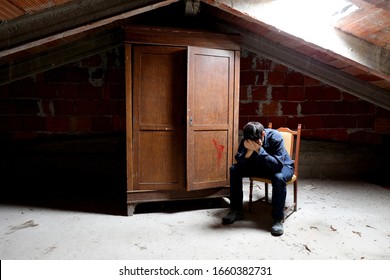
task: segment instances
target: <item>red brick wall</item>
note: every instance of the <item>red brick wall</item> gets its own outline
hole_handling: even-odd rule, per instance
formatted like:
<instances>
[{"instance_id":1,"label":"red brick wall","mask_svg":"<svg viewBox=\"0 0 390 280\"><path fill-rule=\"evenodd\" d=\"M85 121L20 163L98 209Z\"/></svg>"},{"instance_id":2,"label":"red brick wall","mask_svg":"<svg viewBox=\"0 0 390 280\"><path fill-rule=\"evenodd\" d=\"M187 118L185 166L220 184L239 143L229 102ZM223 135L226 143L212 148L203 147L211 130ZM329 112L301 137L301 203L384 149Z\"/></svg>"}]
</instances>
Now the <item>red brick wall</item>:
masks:
<instances>
[{"instance_id":1,"label":"red brick wall","mask_svg":"<svg viewBox=\"0 0 390 280\"><path fill-rule=\"evenodd\" d=\"M125 131L125 89L124 58L122 49L116 49L99 55L95 55L91 57L6 85L0 87L0 138L22 139L29 138L35 138L43 135L60 134L72 134L95 133Z\"/></svg>"},{"instance_id":2,"label":"red brick wall","mask_svg":"<svg viewBox=\"0 0 390 280\"><path fill-rule=\"evenodd\" d=\"M240 121L240 129L247 122L252 120L259 121L265 125L272 121L274 127L286 126L295 128L299 122L303 127L302 137L307 139L330 140L345 142L381 144L383 133L388 134L390 131L377 131L375 124L382 120L390 120L390 112L337 89L293 70L285 66L247 51L243 50L241 56Z\"/></svg>"},{"instance_id":3,"label":"red brick wall","mask_svg":"<svg viewBox=\"0 0 390 280\"><path fill-rule=\"evenodd\" d=\"M97 55L0 87L0 139L8 138L15 139L35 138L42 135L63 134L79 134L125 132L125 77L123 47ZM382 142L383 135L389 134L386 124L390 118L390 112L385 110L318 81L286 67L247 51L243 49L241 57L240 116L240 129L247 121L254 120L264 123L272 122L275 127L284 126L295 127L300 122L303 126L303 138L310 139L377 144Z\"/></svg>"}]
</instances>

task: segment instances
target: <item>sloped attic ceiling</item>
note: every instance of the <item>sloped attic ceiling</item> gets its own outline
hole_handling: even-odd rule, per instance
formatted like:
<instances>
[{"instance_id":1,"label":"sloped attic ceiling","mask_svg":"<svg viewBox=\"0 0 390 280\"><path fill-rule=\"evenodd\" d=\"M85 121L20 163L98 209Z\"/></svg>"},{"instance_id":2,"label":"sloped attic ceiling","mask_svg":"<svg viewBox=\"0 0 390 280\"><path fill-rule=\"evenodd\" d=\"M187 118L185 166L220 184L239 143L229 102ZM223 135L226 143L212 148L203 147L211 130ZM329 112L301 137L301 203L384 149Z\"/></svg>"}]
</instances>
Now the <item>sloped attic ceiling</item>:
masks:
<instances>
[{"instance_id":1,"label":"sloped attic ceiling","mask_svg":"<svg viewBox=\"0 0 390 280\"><path fill-rule=\"evenodd\" d=\"M208 12L226 23L220 29L226 32L237 32L242 34L243 45L304 73L382 107L389 109L390 73L390 1L375 0L352 0L348 1L340 0L296 0L292 1L282 0L233 1L221 0L217 1L205 0L211 8ZM330 17L326 18L327 12L333 12L337 17L337 12L341 12L345 7L341 6L341 11L331 10L333 2L338 3L340 8L340 3L344 2L348 5L354 7L353 12L336 20Z\"/></svg>"},{"instance_id":2,"label":"sloped attic ceiling","mask_svg":"<svg viewBox=\"0 0 390 280\"><path fill-rule=\"evenodd\" d=\"M182 12L196 21L213 22L213 28L222 32L241 33L243 46L282 63L384 108L390 109L390 0L350 0L348 10L353 7L351 14L333 21L326 31L314 23L316 10L324 15L324 8L318 4L334 1L310 0L161 0L136 0L132 1L114 0L109 1L99 0L0 0L0 84L8 83L20 78L61 65L89 53L98 52L110 47L114 47L122 43L122 36L118 28L131 18L170 6L183 6ZM303 33L306 28L309 32Z\"/></svg>"}]
</instances>

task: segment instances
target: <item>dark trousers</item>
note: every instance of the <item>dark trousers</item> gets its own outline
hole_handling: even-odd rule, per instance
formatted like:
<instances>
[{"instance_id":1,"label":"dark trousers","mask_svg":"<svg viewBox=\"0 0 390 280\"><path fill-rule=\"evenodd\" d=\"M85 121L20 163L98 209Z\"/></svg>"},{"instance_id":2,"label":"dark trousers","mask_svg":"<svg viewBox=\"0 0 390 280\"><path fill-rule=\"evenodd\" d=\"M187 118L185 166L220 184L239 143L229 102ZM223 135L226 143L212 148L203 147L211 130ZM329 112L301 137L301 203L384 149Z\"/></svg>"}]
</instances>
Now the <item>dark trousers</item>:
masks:
<instances>
[{"instance_id":1,"label":"dark trousers","mask_svg":"<svg viewBox=\"0 0 390 280\"><path fill-rule=\"evenodd\" d=\"M244 164L235 164L230 167L230 208L234 210L243 211L243 178L252 176L269 178L272 183L272 215L273 219L284 219L284 210L287 190L286 189L286 183L292 178L294 170L289 166L284 166L280 173L273 173L264 169L264 166L257 166L249 161Z\"/></svg>"}]
</instances>

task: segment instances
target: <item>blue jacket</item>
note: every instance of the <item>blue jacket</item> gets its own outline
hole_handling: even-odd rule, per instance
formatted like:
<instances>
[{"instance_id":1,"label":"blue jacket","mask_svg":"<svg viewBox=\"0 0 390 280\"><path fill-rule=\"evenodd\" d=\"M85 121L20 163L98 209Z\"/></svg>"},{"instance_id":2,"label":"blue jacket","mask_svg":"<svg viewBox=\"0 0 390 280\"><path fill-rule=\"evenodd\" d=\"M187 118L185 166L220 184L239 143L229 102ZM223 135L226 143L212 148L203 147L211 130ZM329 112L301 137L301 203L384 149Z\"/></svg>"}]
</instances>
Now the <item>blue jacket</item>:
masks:
<instances>
[{"instance_id":1,"label":"blue jacket","mask_svg":"<svg viewBox=\"0 0 390 280\"><path fill-rule=\"evenodd\" d=\"M240 144L237 152L235 158L238 164L243 163L243 161L251 161L255 164L266 166L270 172L276 173L281 172L283 166L289 166L292 168L294 167L294 163L284 146L284 141L282 135L277 130L273 129L265 129L265 135L262 147L260 149L259 153L254 152L248 159L245 158L246 150L247 150L244 146L244 141L242 140Z\"/></svg>"}]
</instances>

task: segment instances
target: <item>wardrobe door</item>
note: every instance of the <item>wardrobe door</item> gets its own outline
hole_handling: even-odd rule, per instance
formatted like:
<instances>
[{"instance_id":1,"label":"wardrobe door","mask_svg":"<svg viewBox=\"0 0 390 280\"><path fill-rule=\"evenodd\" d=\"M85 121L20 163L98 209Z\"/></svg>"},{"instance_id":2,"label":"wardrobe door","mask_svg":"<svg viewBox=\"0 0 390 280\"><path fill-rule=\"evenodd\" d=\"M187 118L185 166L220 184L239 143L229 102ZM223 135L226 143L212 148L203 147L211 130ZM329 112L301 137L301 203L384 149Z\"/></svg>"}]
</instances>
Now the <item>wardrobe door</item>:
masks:
<instances>
[{"instance_id":1,"label":"wardrobe door","mask_svg":"<svg viewBox=\"0 0 390 280\"><path fill-rule=\"evenodd\" d=\"M133 167L133 190L185 190L185 141L186 131L185 127L186 105L186 96L187 48L162 46L133 45L133 113L133 146L132 156Z\"/></svg>"},{"instance_id":2,"label":"wardrobe door","mask_svg":"<svg viewBox=\"0 0 390 280\"><path fill-rule=\"evenodd\" d=\"M234 61L234 51L222 50L194 47L189 47L188 51L187 126L187 190L195 190L229 185L229 169L232 162L233 135L234 75L235 68Z\"/></svg>"}]
</instances>

